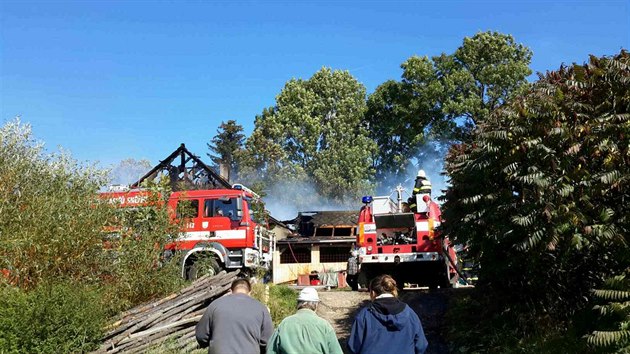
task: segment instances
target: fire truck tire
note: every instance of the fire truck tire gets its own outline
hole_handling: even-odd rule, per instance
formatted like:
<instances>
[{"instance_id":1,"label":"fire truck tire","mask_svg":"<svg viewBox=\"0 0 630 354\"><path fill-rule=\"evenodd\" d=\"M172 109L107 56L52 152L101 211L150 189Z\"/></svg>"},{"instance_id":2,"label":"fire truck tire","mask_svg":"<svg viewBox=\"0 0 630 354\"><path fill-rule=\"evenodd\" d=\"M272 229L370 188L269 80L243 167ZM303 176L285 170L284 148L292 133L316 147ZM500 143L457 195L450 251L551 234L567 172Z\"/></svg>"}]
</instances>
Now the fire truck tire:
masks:
<instances>
[{"instance_id":1,"label":"fire truck tire","mask_svg":"<svg viewBox=\"0 0 630 354\"><path fill-rule=\"evenodd\" d=\"M204 275L208 275L213 276L220 272L221 268L218 263L214 257L208 257L195 261L190 267L187 274L187 279L193 281Z\"/></svg>"}]
</instances>

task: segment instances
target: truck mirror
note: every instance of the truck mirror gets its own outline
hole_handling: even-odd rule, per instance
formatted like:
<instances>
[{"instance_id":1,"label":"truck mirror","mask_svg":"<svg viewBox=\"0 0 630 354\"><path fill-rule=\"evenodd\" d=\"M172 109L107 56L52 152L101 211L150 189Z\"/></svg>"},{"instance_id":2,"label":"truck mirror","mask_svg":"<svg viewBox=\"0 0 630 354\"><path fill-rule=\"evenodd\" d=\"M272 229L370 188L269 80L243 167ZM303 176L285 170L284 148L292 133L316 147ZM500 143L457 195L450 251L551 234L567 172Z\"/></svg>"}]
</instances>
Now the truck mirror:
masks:
<instances>
[{"instance_id":1,"label":"truck mirror","mask_svg":"<svg viewBox=\"0 0 630 354\"><path fill-rule=\"evenodd\" d=\"M243 201L242 197L238 197L236 200L236 204L237 214L238 217L242 217L243 205Z\"/></svg>"}]
</instances>

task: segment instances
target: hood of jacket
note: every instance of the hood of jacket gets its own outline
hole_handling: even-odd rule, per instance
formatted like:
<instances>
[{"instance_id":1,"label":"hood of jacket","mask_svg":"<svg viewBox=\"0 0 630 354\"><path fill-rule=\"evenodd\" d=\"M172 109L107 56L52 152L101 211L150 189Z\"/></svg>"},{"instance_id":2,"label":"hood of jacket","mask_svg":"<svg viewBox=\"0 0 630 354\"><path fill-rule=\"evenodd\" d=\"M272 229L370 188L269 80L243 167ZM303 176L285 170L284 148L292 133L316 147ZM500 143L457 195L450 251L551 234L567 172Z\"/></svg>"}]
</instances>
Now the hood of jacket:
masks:
<instances>
[{"instance_id":1,"label":"hood of jacket","mask_svg":"<svg viewBox=\"0 0 630 354\"><path fill-rule=\"evenodd\" d=\"M401 330L406 324L410 322L408 318L409 313L403 310L408 306L397 298L389 297L391 298L383 298L374 300L370 306L369 311L381 324L389 330Z\"/></svg>"}]
</instances>

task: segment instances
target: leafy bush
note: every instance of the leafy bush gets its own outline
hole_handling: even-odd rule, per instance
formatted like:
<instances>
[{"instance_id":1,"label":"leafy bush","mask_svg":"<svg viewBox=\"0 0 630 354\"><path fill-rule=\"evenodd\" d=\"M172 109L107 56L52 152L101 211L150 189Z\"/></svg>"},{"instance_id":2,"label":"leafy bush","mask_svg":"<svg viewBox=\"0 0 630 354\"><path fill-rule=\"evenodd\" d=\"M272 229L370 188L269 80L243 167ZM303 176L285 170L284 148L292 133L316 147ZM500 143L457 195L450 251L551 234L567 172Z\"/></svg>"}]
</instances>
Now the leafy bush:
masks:
<instances>
[{"instance_id":1,"label":"leafy bush","mask_svg":"<svg viewBox=\"0 0 630 354\"><path fill-rule=\"evenodd\" d=\"M114 237L106 239L108 246L102 250L109 261L103 262L99 271L105 291L106 302L113 311L121 310L151 299L159 295L166 294L176 290L184 283L180 275L180 265L177 259L166 262L162 259L164 246L174 238L170 235L176 235L180 226L172 223L167 208L166 201L170 191L166 180L160 183L147 185L149 207L135 208L121 208L110 210L111 224L117 231Z\"/></svg>"},{"instance_id":2,"label":"leafy bush","mask_svg":"<svg viewBox=\"0 0 630 354\"><path fill-rule=\"evenodd\" d=\"M176 235L179 226L171 224L164 199L168 196L168 190L161 185L148 186L153 203L150 207L131 209L116 208L97 197L99 189L106 183L107 171L77 163L66 153L46 154L43 145L32 137L30 127L15 119L0 128L0 280L3 284L2 329L1 346L8 351L37 352L64 352L82 351L99 337L102 314L112 315L119 311L177 289L182 283L177 262L162 263L162 247Z\"/></svg>"},{"instance_id":3,"label":"leafy bush","mask_svg":"<svg viewBox=\"0 0 630 354\"><path fill-rule=\"evenodd\" d=\"M618 352L630 352L630 267L622 274L607 279L604 285L601 289L594 290L594 294L596 298L601 304L595 306L595 310L598 310L601 315L598 325L598 330L588 336L588 342L595 346Z\"/></svg>"},{"instance_id":4,"label":"leafy bush","mask_svg":"<svg viewBox=\"0 0 630 354\"><path fill-rule=\"evenodd\" d=\"M458 241L467 243L481 265L479 284L489 290L488 294L508 308L538 318L546 316L561 322L586 306L592 288L625 267L630 239L630 98L628 87L630 76L630 55L624 51L615 57L591 58L588 64L565 67L541 76L530 92L490 115L474 132L474 142L454 147L447 159L447 170L453 187L447 191L444 212L447 233Z\"/></svg>"},{"instance_id":5,"label":"leafy bush","mask_svg":"<svg viewBox=\"0 0 630 354\"><path fill-rule=\"evenodd\" d=\"M0 246L0 269L8 269L17 285L26 289L36 286L41 280L59 277L88 280L94 277L94 270L99 268L101 247L101 233L104 220L108 212L106 207L94 202L98 188L106 182L106 174L92 166L79 165L65 153L50 155L44 153L43 144L32 139L30 126L22 124L19 120L13 120L0 128L0 235L2 239Z\"/></svg>"},{"instance_id":6,"label":"leafy bush","mask_svg":"<svg viewBox=\"0 0 630 354\"><path fill-rule=\"evenodd\" d=\"M297 294L295 290L283 285L270 286L270 293L269 306L271 315L274 322L274 326L276 326L285 318L295 313L297 304Z\"/></svg>"},{"instance_id":7,"label":"leafy bush","mask_svg":"<svg viewBox=\"0 0 630 354\"><path fill-rule=\"evenodd\" d=\"M100 301L100 294L92 288L86 287L70 282L63 282L56 284L47 284L41 283L31 291L26 292L18 288L5 286L0 289L0 353L59 353L84 352L95 348L102 335L102 329L105 322L105 310Z\"/></svg>"},{"instance_id":8,"label":"leafy bush","mask_svg":"<svg viewBox=\"0 0 630 354\"><path fill-rule=\"evenodd\" d=\"M452 238L469 245L469 251L481 265L478 287L482 288L486 298L472 303L473 312L482 310L484 320L479 324L468 321L474 328L470 340L484 343L485 348L496 348L497 343L513 342L548 353L556 342L560 351L587 350L581 336L592 331L592 324L582 314L589 309L593 289L602 284L605 278L621 273L627 266L630 255L630 164L630 55L624 51L613 57L591 58L587 64L570 66L542 75L529 91L493 113L475 130L472 142L455 146L447 158L446 169L451 179L444 206L445 230ZM606 337L621 342L628 333ZM577 348L571 348L562 338L571 338Z\"/></svg>"},{"instance_id":9,"label":"leafy bush","mask_svg":"<svg viewBox=\"0 0 630 354\"><path fill-rule=\"evenodd\" d=\"M547 316L542 316L533 321L528 314L521 314L508 308L503 307L486 294L482 289L470 289L470 291L458 291L453 293L446 315L446 321L449 325L445 336L453 353L551 353L587 353L591 352L585 342L580 339L584 332L579 325L573 325L560 327ZM593 320L593 316L581 320L585 322Z\"/></svg>"}]
</instances>

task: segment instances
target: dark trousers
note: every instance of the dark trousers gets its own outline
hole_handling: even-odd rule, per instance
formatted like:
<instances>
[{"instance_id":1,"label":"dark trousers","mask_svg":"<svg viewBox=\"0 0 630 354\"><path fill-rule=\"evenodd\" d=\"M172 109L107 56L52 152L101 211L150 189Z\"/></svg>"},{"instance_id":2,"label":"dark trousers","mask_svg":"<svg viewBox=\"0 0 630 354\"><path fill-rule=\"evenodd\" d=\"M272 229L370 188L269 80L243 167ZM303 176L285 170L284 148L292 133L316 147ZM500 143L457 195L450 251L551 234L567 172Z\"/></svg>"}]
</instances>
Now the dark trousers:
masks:
<instances>
[{"instance_id":1,"label":"dark trousers","mask_svg":"<svg viewBox=\"0 0 630 354\"><path fill-rule=\"evenodd\" d=\"M346 281L353 291L357 291L358 289L358 281L357 283L358 276L357 274L353 275L347 274Z\"/></svg>"}]
</instances>

